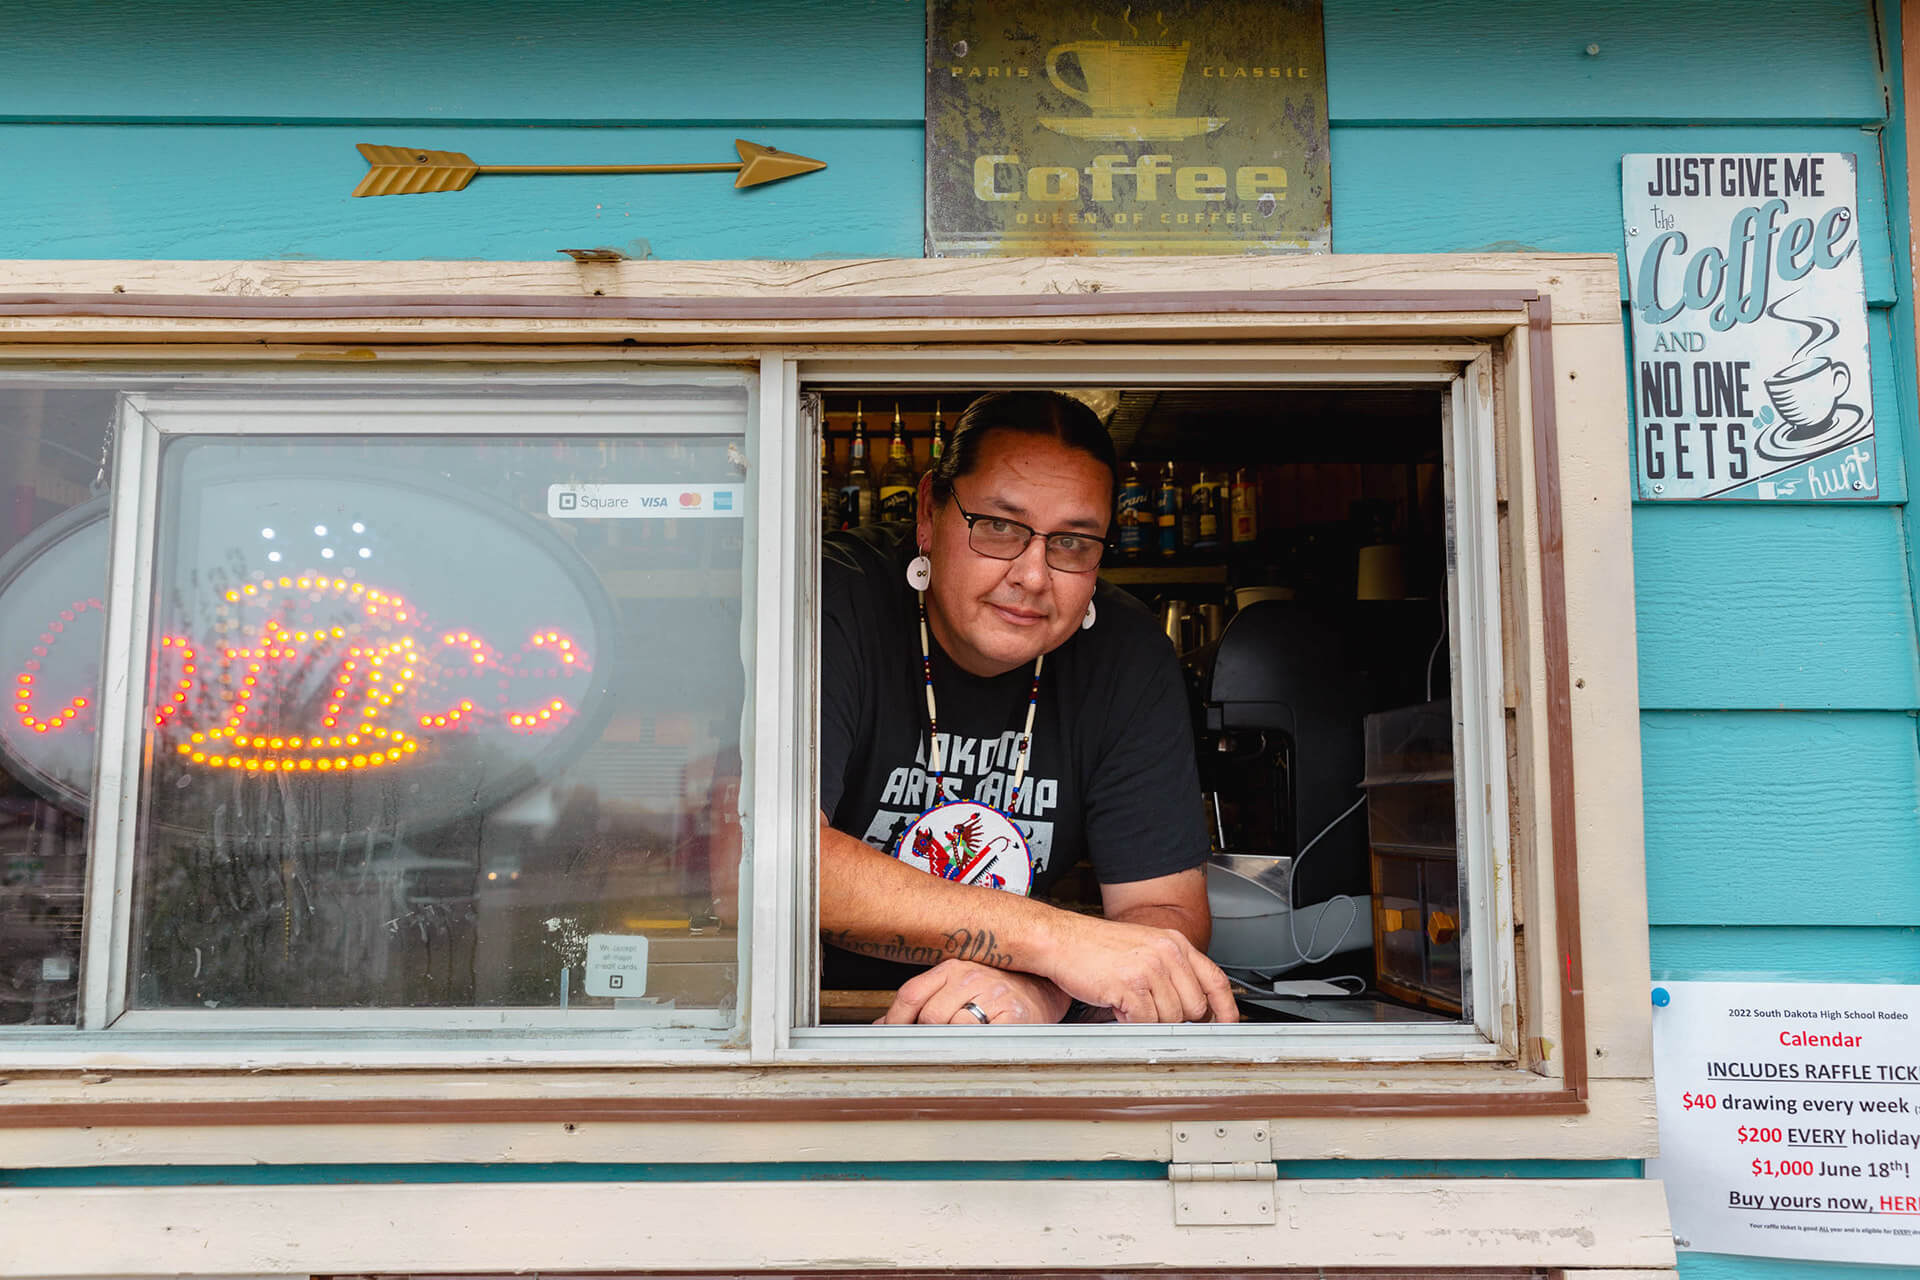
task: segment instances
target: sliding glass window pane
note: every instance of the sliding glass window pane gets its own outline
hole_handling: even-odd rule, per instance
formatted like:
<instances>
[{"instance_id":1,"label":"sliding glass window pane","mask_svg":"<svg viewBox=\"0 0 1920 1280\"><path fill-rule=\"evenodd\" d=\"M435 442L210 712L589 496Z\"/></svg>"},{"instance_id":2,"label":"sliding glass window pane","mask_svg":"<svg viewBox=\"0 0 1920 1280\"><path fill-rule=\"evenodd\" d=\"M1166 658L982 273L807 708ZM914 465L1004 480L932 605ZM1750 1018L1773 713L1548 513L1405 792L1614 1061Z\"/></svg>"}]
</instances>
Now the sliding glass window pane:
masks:
<instances>
[{"instance_id":1,"label":"sliding glass window pane","mask_svg":"<svg viewBox=\"0 0 1920 1280\"><path fill-rule=\"evenodd\" d=\"M109 393L17 386L0 388L0 456L9 487L0 520L0 657L9 701L0 725L0 1026L73 1024L77 1006L89 794L93 770L104 624L106 500L91 495L115 398Z\"/></svg>"},{"instance_id":2,"label":"sliding glass window pane","mask_svg":"<svg viewBox=\"0 0 1920 1280\"><path fill-rule=\"evenodd\" d=\"M636 401L629 435L460 434L467 417L449 404L442 435L172 436L161 457L141 822L136 847L129 1003L136 1009L548 1010L534 1024L731 1026L737 975L738 798L746 701L747 405L745 389L691 396L684 412Z\"/></svg>"}]
</instances>

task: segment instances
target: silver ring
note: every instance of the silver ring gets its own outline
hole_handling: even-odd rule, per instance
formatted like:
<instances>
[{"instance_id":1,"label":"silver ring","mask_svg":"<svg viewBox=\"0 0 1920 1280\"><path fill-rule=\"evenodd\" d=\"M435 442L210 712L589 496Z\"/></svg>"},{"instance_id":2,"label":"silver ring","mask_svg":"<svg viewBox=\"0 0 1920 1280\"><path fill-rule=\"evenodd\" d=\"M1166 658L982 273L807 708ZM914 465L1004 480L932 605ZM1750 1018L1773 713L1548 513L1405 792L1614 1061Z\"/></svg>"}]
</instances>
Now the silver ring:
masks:
<instances>
[{"instance_id":1,"label":"silver ring","mask_svg":"<svg viewBox=\"0 0 1920 1280\"><path fill-rule=\"evenodd\" d=\"M970 1014L982 1025L990 1024L990 1016L974 1001L969 1001L962 1005L962 1010Z\"/></svg>"}]
</instances>

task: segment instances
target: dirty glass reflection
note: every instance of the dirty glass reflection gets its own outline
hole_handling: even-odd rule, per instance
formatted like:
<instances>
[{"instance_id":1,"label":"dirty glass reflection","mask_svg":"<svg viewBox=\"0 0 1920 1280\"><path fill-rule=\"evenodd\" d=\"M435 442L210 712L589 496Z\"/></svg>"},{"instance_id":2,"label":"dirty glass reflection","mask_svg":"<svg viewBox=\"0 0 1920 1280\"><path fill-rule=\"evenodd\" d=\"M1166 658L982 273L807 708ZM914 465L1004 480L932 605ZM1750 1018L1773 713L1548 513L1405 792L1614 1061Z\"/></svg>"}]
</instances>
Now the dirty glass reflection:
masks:
<instances>
[{"instance_id":1,"label":"dirty glass reflection","mask_svg":"<svg viewBox=\"0 0 1920 1280\"><path fill-rule=\"evenodd\" d=\"M105 499L92 496L114 400L111 393L11 386L0 390L0 469L10 483L0 522L0 659L8 685L8 714L0 720L0 1025L71 1025L77 1011L88 824L86 795L92 774L104 615Z\"/></svg>"},{"instance_id":2,"label":"dirty glass reflection","mask_svg":"<svg viewBox=\"0 0 1920 1280\"><path fill-rule=\"evenodd\" d=\"M206 439L173 445L164 458L148 700L149 745L136 880L132 1001L137 1008L574 1008L731 1009L735 985L739 748L745 677L741 658L742 436L652 436L624 439L303 441ZM649 939L644 995L624 996L587 968L589 950L608 937ZM566 499L576 485L642 483L673 492L659 509L585 518Z\"/></svg>"}]
</instances>

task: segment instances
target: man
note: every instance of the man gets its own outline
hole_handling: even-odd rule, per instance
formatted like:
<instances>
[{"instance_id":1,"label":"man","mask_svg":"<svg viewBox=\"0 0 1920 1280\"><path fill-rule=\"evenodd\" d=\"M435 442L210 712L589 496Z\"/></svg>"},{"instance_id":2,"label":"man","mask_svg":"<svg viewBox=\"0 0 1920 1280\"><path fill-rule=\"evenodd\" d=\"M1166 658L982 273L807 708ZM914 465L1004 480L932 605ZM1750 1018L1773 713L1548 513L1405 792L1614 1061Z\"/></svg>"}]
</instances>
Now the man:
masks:
<instances>
[{"instance_id":1,"label":"man","mask_svg":"<svg viewBox=\"0 0 1920 1280\"><path fill-rule=\"evenodd\" d=\"M1117 467L1110 439L1091 409L1056 391L984 395L963 414L940 464L921 479L915 525L832 536L823 557L820 915L826 950L825 985L899 988L882 1022L975 1024L1058 1021L1067 1016L1133 1021L1236 1020L1229 983L1203 952L1211 931L1203 867L1208 852L1184 688L1174 655L1143 609L1096 576L1112 512ZM1026 845L1004 868L1012 887L1042 892L1086 852L1100 883L1104 919L1080 915L983 884L986 847ZM962 866L947 859L928 809L974 800L967 817L1005 830ZM931 847L937 874L909 864Z\"/></svg>"}]
</instances>

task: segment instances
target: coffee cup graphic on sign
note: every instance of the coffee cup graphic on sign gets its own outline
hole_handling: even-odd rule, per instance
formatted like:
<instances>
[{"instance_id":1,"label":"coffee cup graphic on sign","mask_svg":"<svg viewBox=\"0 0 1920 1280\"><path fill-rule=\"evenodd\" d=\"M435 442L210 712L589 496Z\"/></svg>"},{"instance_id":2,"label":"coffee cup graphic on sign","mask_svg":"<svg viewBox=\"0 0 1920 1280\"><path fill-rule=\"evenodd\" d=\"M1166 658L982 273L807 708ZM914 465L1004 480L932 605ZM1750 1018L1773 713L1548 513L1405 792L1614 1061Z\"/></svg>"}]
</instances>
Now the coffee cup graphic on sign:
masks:
<instances>
[{"instance_id":1,"label":"coffee cup graphic on sign","mask_svg":"<svg viewBox=\"0 0 1920 1280\"><path fill-rule=\"evenodd\" d=\"M1191 42L1169 40L1163 23L1158 39L1141 39L1139 29L1127 21L1128 39L1105 38L1096 21L1092 26L1099 37L1054 45L1046 54L1045 73L1053 88L1090 110L1089 116L1039 117L1037 123L1048 130L1078 139L1113 141L1174 141L1215 132L1228 123L1226 117L1181 117L1176 114L1191 51Z\"/></svg>"},{"instance_id":2,"label":"coffee cup graphic on sign","mask_svg":"<svg viewBox=\"0 0 1920 1280\"><path fill-rule=\"evenodd\" d=\"M1055 88L1088 106L1096 117L1173 116L1190 52L1190 44L1111 40L1086 40L1057 45L1048 53L1046 73ZM1061 77L1061 61L1072 56L1086 88L1076 88Z\"/></svg>"},{"instance_id":3,"label":"coffee cup graphic on sign","mask_svg":"<svg viewBox=\"0 0 1920 1280\"><path fill-rule=\"evenodd\" d=\"M1849 368L1824 356L1813 356L1793 362L1765 380L1767 392L1775 408L1796 434L1823 431L1833 417L1838 404L1851 385Z\"/></svg>"},{"instance_id":4,"label":"coffee cup graphic on sign","mask_svg":"<svg viewBox=\"0 0 1920 1280\"><path fill-rule=\"evenodd\" d=\"M1792 462L1810 459L1851 444L1872 432L1871 408L1848 402L1847 397L1854 388L1850 365L1821 352L1842 335L1842 325L1832 318L1815 314L1799 314L1785 305L1797 295L1790 294L1766 309L1766 316L1805 331L1806 337L1784 365L1763 380L1770 406L1763 407L1756 423L1764 428L1753 444L1760 457L1777 462Z\"/></svg>"}]
</instances>

